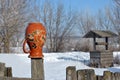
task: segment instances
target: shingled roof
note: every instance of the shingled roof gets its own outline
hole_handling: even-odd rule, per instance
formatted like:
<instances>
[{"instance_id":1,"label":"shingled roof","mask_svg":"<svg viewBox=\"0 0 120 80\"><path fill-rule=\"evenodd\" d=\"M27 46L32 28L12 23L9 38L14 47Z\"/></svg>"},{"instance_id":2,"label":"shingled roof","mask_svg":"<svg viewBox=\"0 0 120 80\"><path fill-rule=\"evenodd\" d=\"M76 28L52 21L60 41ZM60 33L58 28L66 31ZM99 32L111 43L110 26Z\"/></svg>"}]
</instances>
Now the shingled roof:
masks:
<instances>
[{"instance_id":1,"label":"shingled roof","mask_svg":"<svg viewBox=\"0 0 120 80\"><path fill-rule=\"evenodd\" d=\"M118 35L110 31L97 30L92 30L90 31L82 37L87 38L93 38L94 37L99 38L112 37L116 36Z\"/></svg>"}]
</instances>

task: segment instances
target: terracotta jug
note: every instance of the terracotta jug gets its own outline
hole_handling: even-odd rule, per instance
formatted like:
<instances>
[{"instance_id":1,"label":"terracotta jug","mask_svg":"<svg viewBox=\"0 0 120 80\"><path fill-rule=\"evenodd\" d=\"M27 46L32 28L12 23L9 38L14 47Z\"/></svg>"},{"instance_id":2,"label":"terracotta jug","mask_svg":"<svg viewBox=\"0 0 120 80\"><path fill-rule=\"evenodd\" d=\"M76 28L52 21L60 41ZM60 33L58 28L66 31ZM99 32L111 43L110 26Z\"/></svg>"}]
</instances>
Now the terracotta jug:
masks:
<instances>
[{"instance_id":1,"label":"terracotta jug","mask_svg":"<svg viewBox=\"0 0 120 80\"><path fill-rule=\"evenodd\" d=\"M42 48L46 40L46 30L44 26L40 23L29 23L26 29L25 38L23 45L23 51L26 53L30 53L29 57L32 58L43 58ZM27 42L28 45L30 50L28 50L30 51L26 50L26 46L25 46Z\"/></svg>"}]
</instances>

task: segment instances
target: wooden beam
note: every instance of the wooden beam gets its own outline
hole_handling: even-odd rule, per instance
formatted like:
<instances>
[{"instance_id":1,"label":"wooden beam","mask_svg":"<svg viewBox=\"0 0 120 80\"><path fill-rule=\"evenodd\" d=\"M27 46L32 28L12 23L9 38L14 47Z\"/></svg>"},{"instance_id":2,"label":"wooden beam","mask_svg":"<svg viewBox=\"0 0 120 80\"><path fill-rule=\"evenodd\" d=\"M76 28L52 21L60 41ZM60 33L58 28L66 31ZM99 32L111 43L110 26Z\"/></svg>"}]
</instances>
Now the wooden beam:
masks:
<instances>
[{"instance_id":1,"label":"wooden beam","mask_svg":"<svg viewBox=\"0 0 120 80\"><path fill-rule=\"evenodd\" d=\"M105 42L97 42L94 44L99 45L109 45Z\"/></svg>"},{"instance_id":2,"label":"wooden beam","mask_svg":"<svg viewBox=\"0 0 120 80\"><path fill-rule=\"evenodd\" d=\"M94 32L93 42L94 50L96 50L96 43L95 45L96 41L95 33Z\"/></svg>"},{"instance_id":3,"label":"wooden beam","mask_svg":"<svg viewBox=\"0 0 120 80\"><path fill-rule=\"evenodd\" d=\"M8 77L12 77L12 67L6 67L5 72L5 76Z\"/></svg>"},{"instance_id":4,"label":"wooden beam","mask_svg":"<svg viewBox=\"0 0 120 80\"><path fill-rule=\"evenodd\" d=\"M1 63L0 61L0 77L3 77L5 74L5 63Z\"/></svg>"},{"instance_id":5,"label":"wooden beam","mask_svg":"<svg viewBox=\"0 0 120 80\"><path fill-rule=\"evenodd\" d=\"M107 38L106 36L105 41L107 44L105 47L106 50L108 50L108 36Z\"/></svg>"},{"instance_id":6,"label":"wooden beam","mask_svg":"<svg viewBox=\"0 0 120 80\"><path fill-rule=\"evenodd\" d=\"M44 70L43 59L41 58L31 58L31 75L32 79L44 80Z\"/></svg>"}]
</instances>

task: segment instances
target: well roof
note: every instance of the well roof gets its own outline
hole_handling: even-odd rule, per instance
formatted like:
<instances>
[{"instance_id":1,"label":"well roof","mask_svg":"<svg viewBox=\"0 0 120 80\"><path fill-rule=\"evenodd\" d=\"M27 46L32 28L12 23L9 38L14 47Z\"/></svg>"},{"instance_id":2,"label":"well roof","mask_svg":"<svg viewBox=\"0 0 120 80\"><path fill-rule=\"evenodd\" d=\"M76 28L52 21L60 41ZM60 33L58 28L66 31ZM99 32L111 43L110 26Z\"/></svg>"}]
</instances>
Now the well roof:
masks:
<instances>
[{"instance_id":1,"label":"well roof","mask_svg":"<svg viewBox=\"0 0 120 80\"><path fill-rule=\"evenodd\" d=\"M116 36L118 35L110 31L98 30L92 30L90 31L83 36L85 38L95 38L93 37L99 38L112 37Z\"/></svg>"}]
</instances>

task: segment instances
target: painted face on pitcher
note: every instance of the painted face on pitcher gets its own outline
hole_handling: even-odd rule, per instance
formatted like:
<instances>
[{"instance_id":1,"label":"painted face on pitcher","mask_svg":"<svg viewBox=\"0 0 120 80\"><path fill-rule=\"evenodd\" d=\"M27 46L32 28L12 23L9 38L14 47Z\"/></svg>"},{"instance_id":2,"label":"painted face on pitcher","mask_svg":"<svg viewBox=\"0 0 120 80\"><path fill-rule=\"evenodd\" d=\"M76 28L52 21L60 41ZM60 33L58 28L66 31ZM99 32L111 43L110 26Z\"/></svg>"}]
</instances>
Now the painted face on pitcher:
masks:
<instances>
[{"instance_id":1,"label":"painted face on pitcher","mask_svg":"<svg viewBox=\"0 0 120 80\"><path fill-rule=\"evenodd\" d=\"M43 46L45 41L46 41L46 32L42 30L36 30L31 33L26 36L28 37L26 37L28 42L32 42L33 44L32 43L32 48L36 48L38 46L42 47Z\"/></svg>"},{"instance_id":2,"label":"painted face on pitcher","mask_svg":"<svg viewBox=\"0 0 120 80\"><path fill-rule=\"evenodd\" d=\"M30 34L27 35L27 39L29 42L33 42L34 40L34 35Z\"/></svg>"}]
</instances>

